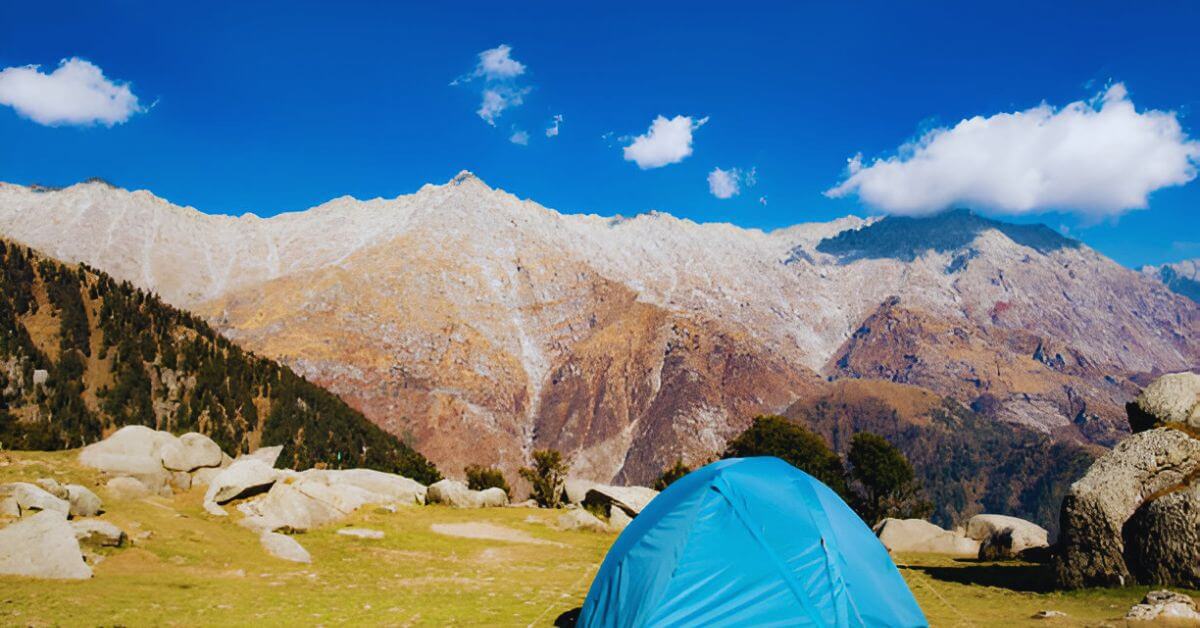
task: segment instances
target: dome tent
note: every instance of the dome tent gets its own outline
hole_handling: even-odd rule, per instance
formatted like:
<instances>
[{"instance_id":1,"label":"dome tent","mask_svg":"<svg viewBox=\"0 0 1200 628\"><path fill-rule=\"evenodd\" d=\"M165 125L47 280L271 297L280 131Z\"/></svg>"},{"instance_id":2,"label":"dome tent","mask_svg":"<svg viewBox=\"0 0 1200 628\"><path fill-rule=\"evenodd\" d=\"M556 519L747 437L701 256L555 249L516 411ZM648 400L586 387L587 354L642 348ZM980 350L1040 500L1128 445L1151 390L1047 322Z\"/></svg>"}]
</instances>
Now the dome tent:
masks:
<instances>
[{"instance_id":1,"label":"dome tent","mask_svg":"<svg viewBox=\"0 0 1200 628\"><path fill-rule=\"evenodd\" d=\"M776 457L718 460L673 483L633 520L610 549L591 586L577 623L578 627L727 625L924 626L928 623L887 552L863 521L828 487Z\"/></svg>"}]
</instances>

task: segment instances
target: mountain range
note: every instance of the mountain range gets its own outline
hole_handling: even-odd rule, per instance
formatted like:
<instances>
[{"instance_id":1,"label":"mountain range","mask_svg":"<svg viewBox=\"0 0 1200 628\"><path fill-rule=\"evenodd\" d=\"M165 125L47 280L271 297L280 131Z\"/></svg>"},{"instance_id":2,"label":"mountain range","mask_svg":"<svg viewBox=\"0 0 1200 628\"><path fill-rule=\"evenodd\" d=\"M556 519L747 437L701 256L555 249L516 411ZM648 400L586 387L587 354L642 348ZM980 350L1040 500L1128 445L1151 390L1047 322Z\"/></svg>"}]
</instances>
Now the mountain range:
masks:
<instances>
[{"instance_id":1,"label":"mountain range","mask_svg":"<svg viewBox=\"0 0 1200 628\"><path fill-rule=\"evenodd\" d=\"M795 404L827 397L845 380L882 380L925 392L1015 431L1082 448L1109 446L1127 432L1124 405L1152 374L1200 367L1200 307L1161 270L1133 271L1042 225L1011 225L959 210L925 218L847 218L765 231L724 224L700 224L655 211L630 217L564 214L490 187L467 171L448 182L393 199L339 198L305 211L269 217L213 215L94 181L57 190L0 183L0 234L68 262L83 262L201 316L227 339L286 365L341 397L384 430L404 438L451 476L468 463L494 464L511 473L537 448L553 447L566 453L577 475L603 481L649 483L669 462L704 462L761 413L807 414Z\"/></svg>"}]
</instances>

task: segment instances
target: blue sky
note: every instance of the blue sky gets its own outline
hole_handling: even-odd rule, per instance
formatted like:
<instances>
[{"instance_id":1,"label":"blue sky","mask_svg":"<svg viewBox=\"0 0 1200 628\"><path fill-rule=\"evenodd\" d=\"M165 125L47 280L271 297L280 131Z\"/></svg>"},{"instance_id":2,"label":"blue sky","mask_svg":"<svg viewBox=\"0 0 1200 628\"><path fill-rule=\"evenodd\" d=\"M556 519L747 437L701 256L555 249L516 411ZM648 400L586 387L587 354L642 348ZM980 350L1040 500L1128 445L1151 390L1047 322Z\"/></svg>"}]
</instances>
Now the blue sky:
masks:
<instances>
[{"instance_id":1,"label":"blue sky","mask_svg":"<svg viewBox=\"0 0 1200 628\"><path fill-rule=\"evenodd\" d=\"M257 2L204 8L195 3L44 3L8 5L0 22L0 69L37 64L48 75L62 59L78 57L101 69L106 79L127 84L142 110L115 124L43 124L11 107L0 107L0 181L65 185L94 175L212 213L273 213L303 209L339 195L392 197L470 169L490 184L565 212L632 213L655 209L690 218L764 228L909 207L895 198L923 185L980 199L979 208L1011 220L1046 222L1130 266L1200 256L1200 184L1128 182L1133 196L1148 189L1149 209L1092 208L1086 188L1107 193L1106 183L1164 153L1152 138L1141 153L1116 140L1093 151L1091 127L1082 127L1083 145L1040 172L1042 192L1014 199L1016 210L977 188L1013 186L979 179L979 173L907 172L871 180L837 199L824 194L847 179L847 160L860 152L867 167L930 129L952 128L965 118L1021 112L1048 102L1051 116L1072 102L1095 99L1119 82L1136 111L1174 112L1185 153L1200 134L1200 58L1194 47L1200 5L1189 3L1007 3L990 8L937 3L717 4L504 3L356 3ZM691 152L677 162L643 169L623 151L659 116L691 118ZM504 44L523 71L512 77L470 79L482 52ZM491 83L523 93L522 103L502 111L491 126L479 114L481 91ZM742 171L740 195L715 198L707 181L714 168ZM555 114L564 116L557 137L544 135ZM1040 160L1046 138L1022 144ZM526 146L509 141L518 129L529 134ZM1171 176L1188 179L1176 155ZM996 124L988 141L1008 142ZM756 184L748 188L744 175L754 168ZM918 212L935 201L916 198Z\"/></svg>"}]
</instances>

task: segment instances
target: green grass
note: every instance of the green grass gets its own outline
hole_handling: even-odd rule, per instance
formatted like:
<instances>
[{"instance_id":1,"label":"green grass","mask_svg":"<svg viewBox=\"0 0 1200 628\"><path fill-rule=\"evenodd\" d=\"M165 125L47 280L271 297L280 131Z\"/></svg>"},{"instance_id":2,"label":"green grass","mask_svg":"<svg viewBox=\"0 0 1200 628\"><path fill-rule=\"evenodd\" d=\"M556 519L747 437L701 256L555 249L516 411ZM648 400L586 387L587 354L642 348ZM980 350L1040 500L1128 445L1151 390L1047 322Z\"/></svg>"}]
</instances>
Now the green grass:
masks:
<instances>
[{"instance_id":1,"label":"green grass","mask_svg":"<svg viewBox=\"0 0 1200 628\"><path fill-rule=\"evenodd\" d=\"M549 625L564 612L578 607L614 535L553 530L554 512L518 508L461 510L437 506L402 508L394 514L366 507L339 525L296 536L314 557L311 566L290 563L267 556L254 534L230 520L210 517L202 511L200 489L173 497L119 502L109 499L93 474L75 464L75 452L0 453L0 482L53 477L94 487L108 510L103 516L134 536L133 547L105 551L92 580L77 582L43 581L0 576L0 625L260 625ZM901 556L902 573L934 626L1092 625L1119 620L1148 587L1064 593L1044 593L1044 575L1036 565L959 561L935 556ZM432 533L432 524L482 521L505 526L554 543L547 545L465 539ZM364 540L335 534L342 525L379 529L387 534L382 540ZM1067 612L1068 620L1036 621L1029 617L1043 608Z\"/></svg>"}]
</instances>

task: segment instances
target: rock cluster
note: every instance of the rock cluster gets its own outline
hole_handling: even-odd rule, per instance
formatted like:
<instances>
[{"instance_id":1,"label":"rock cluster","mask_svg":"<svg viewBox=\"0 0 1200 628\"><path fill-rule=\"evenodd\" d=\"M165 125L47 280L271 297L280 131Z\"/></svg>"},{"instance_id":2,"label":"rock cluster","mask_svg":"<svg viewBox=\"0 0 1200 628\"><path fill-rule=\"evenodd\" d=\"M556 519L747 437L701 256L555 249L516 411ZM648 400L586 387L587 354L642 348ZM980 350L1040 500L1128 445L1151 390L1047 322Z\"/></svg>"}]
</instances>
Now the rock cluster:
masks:
<instances>
[{"instance_id":1,"label":"rock cluster","mask_svg":"<svg viewBox=\"0 0 1200 628\"><path fill-rule=\"evenodd\" d=\"M1200 614L1194 601L1188 596L1166 590L1149 591L1140 604L1133 606L1128 612L1125 618L1127 622L1154 622L1161 625L1195 625L1200 623Z\"/></svg>"},{"instance_id":2,"label":"rock cluster","mask_svg":"<svg viewBox=\"0 0 1200 628\"><path fill-rule=\"evenodd\" d=\"M1193 437L1200 377L1190 372L1163 376L1146 388L1130 406L1130 421L1135 433L1095 462L1082 479L1073 484L1062 502L1060 543L1054 559L1054 572L1059 585L1068 589L1089 586L1120 586L1137 582L1160 585L1200 586L1200 543L1200 490L1194 483L1200 475L1200 439Z\"/></svg>"},{"instance_id":3,"label":"rock cluster","mask_svg":"<svg viewBox=\"0 0 1200 628\"><path fill-rule=\"evenodd\" d=\"M102 513L102 502L92 491L78 484L63 485L51 478L42 478L33 483L15 482L0 485L0 516L19 519L0 530L0 574L59 579L82 579L91 577L91 570L85 561L81 544L91 547L119 547L127 541L125 533L110 523L95 519L80 519Z\"/></svg>"},{"instance_id":4,"label":"rock cluster","mask_svg":"<svg viewBox=\"0 0 1200 628\"><path fill-rule=\"evenodd\" d=\"M444 479L429 486L426 497L430 503L439 503L461 508L499 507L508 505L508 497L504 490L494 487L479 491L469 489L466 484L455 480Z\"/></svg>"},{"instance_id":5,"label":"rock cluster","mask_svg":"<svg viewBox=\"0 0 1200 628\"><path fill-rule=\"evenodd\" d=\"M1043 528L1023 519L1004 515L988 514L978 514L968 520L965 527L953 530L945 530L934 524L920 519L885 519L875 525L874 532L888 550L894 552L928 553L958 556L971 556L986 560L997 560L1019 558L1030 550L1048 547L1048 532Z\"/></svg>"},{"instance_id":6,"label":"rock cluster","mask_svg":"<svg viewBox=\"0 0 1200 628\"><path fill-rule=\"evenodd\" d=\"M152 494L169 495L175 490L187 490L202 469L212 469L228 465L231 461L210 438L198 433L189 433L179 437L143 426L132 425L122 427L107 438L84 448L78 457L82 464L100 471L109 478L108 487L117 499L130 499Z\"/></svg>"}]
</instances>

